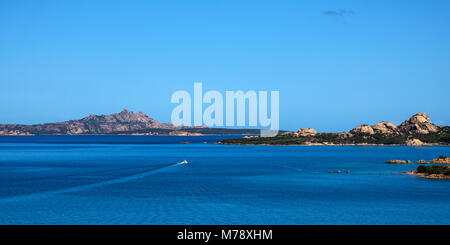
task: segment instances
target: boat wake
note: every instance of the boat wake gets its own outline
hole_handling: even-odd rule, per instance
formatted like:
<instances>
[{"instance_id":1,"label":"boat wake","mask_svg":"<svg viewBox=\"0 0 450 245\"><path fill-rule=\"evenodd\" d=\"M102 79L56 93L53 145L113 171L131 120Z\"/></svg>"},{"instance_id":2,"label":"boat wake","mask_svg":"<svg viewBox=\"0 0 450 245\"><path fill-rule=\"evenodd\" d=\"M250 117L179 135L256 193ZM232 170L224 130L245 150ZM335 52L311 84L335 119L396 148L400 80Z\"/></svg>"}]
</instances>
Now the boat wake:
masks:
<instances>
[{"instance_id":1,"label":"boat wake","mask_svg":"<svg viewBox=\"0 0 450 245\"><path fill-rule=\"evenodd\" d=\"M110 185L123 183L139 179L169 170L170 168L178 165L182 165L182 163L175 163L177 164L172 164L159 168L150 170L136 174L105 181L84 185L71 187L62 189L41 192L22 195L0 198L0 203L21 201L42 198L51 195L63 194L76 192L83 191L91 189Z\"/></svg>"}]
</instances>

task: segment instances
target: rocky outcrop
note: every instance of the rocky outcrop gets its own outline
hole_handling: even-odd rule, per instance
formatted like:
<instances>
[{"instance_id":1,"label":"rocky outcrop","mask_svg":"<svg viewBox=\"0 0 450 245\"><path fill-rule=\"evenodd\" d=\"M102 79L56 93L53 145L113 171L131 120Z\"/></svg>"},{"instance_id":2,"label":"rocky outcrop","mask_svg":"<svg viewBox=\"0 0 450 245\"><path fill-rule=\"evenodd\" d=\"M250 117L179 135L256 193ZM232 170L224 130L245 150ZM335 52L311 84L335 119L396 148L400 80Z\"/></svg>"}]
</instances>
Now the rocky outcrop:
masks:
<instances>
[{"instance_id":1,"label":"rocky outcrop","mask_svg":"<svg viewBox=\"0 0 450 245\"><path fill-rule=\"evenodd\" d=\"M413 170L413 171L406 172L406 174L413 175L417 176L421 178L432 179L446 180L450 180L450 175L441 173L435 174L421 173L417 170ZM449 171L450 171L450 170L446 170Z\"/></svg>"},{"instance_id":2,"label":"rocky outcrop","mask_svg":"<svg viewBox=\"0 0 450 245\"><path fill-rule=\"evenodd\" d=\"M392 164L406 164L406 161L404 160L388 160L390 161L386 161L385 163Z\"/></svg>"},{"instance_id":3,"label":"rocky outcrop","mask_svg":"<svg viewBox=\"0 0 450 245\"><path fill-rule=\"evenodd\" d=\"M298 133L295 133L299 136L313 136L317 135L317 131L311 128L303 128L296 132Z\"/></svg>"},{"instance_id":4,"label":"rocky outcrop","mask_svg":"<svg viewBox=\"0 0 450 245\"><path fill-rule=\"evenodd\" d=\"M411 175L415 175L422 178L437 179L450 179L450 166L446 166L436 165L428 166L420 165L417 169L406 173Z\"/></svg>"},{"instance_id":5,"label":"rocky outcrop","mask_svg":"<svg viewBox=\"0 0 450 245\"><path fill-rule=\"evenodd\" d=\"M405 145L410 146L423 146L424 144L423 142L417 139L408 139L405 143Z\"/></svg>"},{"instance_id":6,"label":"rocky outcrop","mask_svg":"<svg viewBox=\"0 0 450 245\"><path fill-rule=\"evenodd\" d=\"M386 121L383 121L379 123L372 126L373 129L375 133L388 134L399 134L399 130L395 125L391 123Z\"/></svg>"},{"instance_id":7,"label":"rocky outcrop","mask_svg":"<svg viewBox=\"0 0 450 245\"><path fill-rule=\"evenodd\" d=\"M152 128L157 128L174 129L175 126L160 123L156 120L147 116L146 114L141 112L137 113L124 109L122 112L109 115L100 115L102 116L91 115L80 120L70 121L69 120L69 124L76 125L75 129L80 129L83 131L99 133L105 133L125 131L134 131L147 129Z\"/></svg>"},{"instance_id":8,"label":"rocky outcrop","mask_svg":"<svg viewBox=\"0 0 450 245\"><path fill-rule=\"evenodd\" d=\"M432 123L430 119L426 113L418 113L413 116L405 121L400 125L399 124L398 128L402 133L411 134L415 133L422 134L427 134L440 131L438 127Z\"/></svg>"},{"instance_id":9,"label":"rocky outcrop","mask_svg":"<svg viewBox=\"0 0 450 245\"><path fill-rule=\"evenodd\" d=\"M425 134L434 133L439 131L439 127L433 124L427 114L423 113L418 113L413 116L405 121L397 127L393 124L389 122L385 121L376 124L371 126L367 125L361 125L351 130L350 133L355 134L367 134L371 135L376 134L380 134L397 135L404 134L408 135L417 133L420 134Z\"/></svg>"},{"instance_id":10,"label":"rocky outcrop","mask_svg":"<svg viewBox=\"0 0 450 245\"><path fill-rule=\"evenodd\" d=\"M375 132L373 128L371 126L367 125L361 125L351 130L350 133L355 134L371 134L369 135L375 134Z\"/></svg>"},{"instance_id":11,"label":"rocky outcrop","mask_svg":"<svg viewBox=\"0 0 450 245\"><path fill-rule=\"evenodd\" d=\"M450 157L440 156L439 158L430 160L429 163L432 164L450 164Z\"/></svg>"},{"instance_id":12,"label":"rocky outcrop","mask_svg":"<svg viewBox=\"0 0 450 245\"><path fill-rule=\"evenodd\" d=\"M281 133L280 136L296 136L296 133L291 131L288 131Z\"/></svg>"},{"instance_id":13,"label":"rocky outcrop","mask_svg":"<svg viewBox=\"0 0 450 245\"><path fill-rule=\"evenodd\" d=\"M440 158L433 159L428 162L424 160L420 160L415 163L420 164L450 164L450 157L442 156L438 157ZM390 160L385 162L385 163L396 164L407 164L414 163L410 160Z\"/></svg>"},{"instance_id":14,"label":"rocky outcrop","mask_svg":"<svg viewBox=\"0 0 450 245\"><path fill-rule=\"evenodd\" d=\"M382 134L395 134L395 135L399 134L399 129L393 124L386 121L381 122L371 126L367 125L361 125L351 130L350 133L355 134L368 134L372 135L377 133Z\"/></svg>"},{"instance_id":15,"label":"rocky outcrop","mask_svg":"<svg viewBox=\"0 0 450 245\"><path fill-rule=\"evenodd\" d=\"M284 132L281 134L279 135L284 136L302 137L310 136L314 136L318 134L317 131L311 128L303 128L297 131L298 132L294 132L288 131L289 132Z\"/></svg>"}]
</instances>

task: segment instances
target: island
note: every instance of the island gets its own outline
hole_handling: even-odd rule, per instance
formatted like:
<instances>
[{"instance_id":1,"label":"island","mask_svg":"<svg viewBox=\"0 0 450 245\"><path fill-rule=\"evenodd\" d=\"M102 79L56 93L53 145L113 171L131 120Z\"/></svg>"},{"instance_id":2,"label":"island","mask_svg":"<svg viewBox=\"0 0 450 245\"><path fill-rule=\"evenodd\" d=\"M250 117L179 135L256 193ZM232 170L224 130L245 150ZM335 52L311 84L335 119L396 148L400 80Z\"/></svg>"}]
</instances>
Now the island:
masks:
<instances>
[{"instance_id":1,"label":"island","mask_svg":"<svg viewBox=\"0 0 450 245\"><path fill-rule=\"evenodd\" d=\"M168 123L162 123L150 117L146 114L142 112L136 113L130 110L124 109L119 113L115 113L108 115L90 115L81 119L61 122L36 124L32 125L14 124L0 124L0 136L21 136L44 135L154 135L177 136L190 136L213 135L253 135L258 134L261 130L253 129L239 129L217 128L211 128L204 126L181 126Z\"/></svg>"},{"instance_id":2,"label":"island","mask_svg":"<svg viewBox=\"0 0 450 245\"><path fill-rule=\"evenodd\" d=\"M362 146L377 145L397 145L416 146L439 145L450 145L450 126L438 126L432 123L429 117L426 113L417 113L397 126L391 123L384 121L371 126L367 125L361 125L352 129L348 132L332 133L319 133L315 130L311 128L303 128L295 132L285 132L273 137L268 137L250 136L242 138L236 138L223 140L217 143L228 145L322 145L358 145Z\"/></svg>"},{"instance_id":3,"label":"island","mask_svg":"<svg viewBox=\"0 0 450 245\"><path fill-rule=\"evenodd\" d=\"M443 156L439 156L439 158L433 159L429 161L421 160L420 160L415 163L420 164L450 164L450 157ZM414 163L410 160L390 160L385 162L385 163L390 164L410 164Z\"/></svg>"},{"instance_id":4,"label":"island","mask_svg":"<svg viewBox=\"0 0 450 245\"><path fill-rule=\"evenodd\" d=\"M430 166L420 165L417 169L406 173L414 176L415 175L422 178L435 179L450 179L450 166L444 166L436 165Z\"/></svg>"}]
</instances>

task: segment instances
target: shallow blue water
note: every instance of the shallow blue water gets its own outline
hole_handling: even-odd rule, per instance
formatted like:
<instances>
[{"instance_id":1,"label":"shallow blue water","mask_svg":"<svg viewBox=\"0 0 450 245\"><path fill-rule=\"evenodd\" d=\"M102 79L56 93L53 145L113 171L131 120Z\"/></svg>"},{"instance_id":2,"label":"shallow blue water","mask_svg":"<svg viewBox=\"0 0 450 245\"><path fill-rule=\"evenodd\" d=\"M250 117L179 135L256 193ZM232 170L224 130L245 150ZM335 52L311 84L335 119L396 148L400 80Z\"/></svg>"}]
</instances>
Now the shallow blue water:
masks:
<instances>
[{"instance_id":1,"label":"shallow blue water","mask_svg":"<svg viewBox=\"0 0 450 245\"><path fill-rule=\"evenodd\" d=\"M391 165L382 163L390 159L428 160L441 155L450 155L450 147L406 147L304 146L228 146L212 144L225 136L189 137L138 136L35 136L31 137L0 137L0 224L446 224L450 224L450 181L422 179L402 173L417 168L417 164ZM329 174L330 170L350 170L350 174ZM190 165L175 164L185 159L189 161ZM179 144L190 141L195 144Z\"/></svg>"}]
</instances>

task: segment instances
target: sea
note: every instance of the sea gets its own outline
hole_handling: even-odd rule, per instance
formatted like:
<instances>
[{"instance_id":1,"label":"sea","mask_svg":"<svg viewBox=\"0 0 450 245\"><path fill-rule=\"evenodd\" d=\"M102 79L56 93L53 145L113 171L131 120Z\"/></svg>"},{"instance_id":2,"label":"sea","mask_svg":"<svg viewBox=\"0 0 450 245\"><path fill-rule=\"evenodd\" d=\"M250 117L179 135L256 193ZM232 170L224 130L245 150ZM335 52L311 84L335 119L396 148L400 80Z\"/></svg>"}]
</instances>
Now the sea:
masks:
<instances>
[{"instance_id":1,"label":"sea","mask_svg":"<svg viewBox=\"0 0 450 245\"><path fill-rule=\"evenodd\" d=\"M86 225L215 225L361 225L450 225L450 180L422 179L404 173L417 168L418 164L384 164L386 160L397 159L416 161L423 159L428 160L450 154L450 147L431 146L421 147L391 146L252 146L215 144L219 140L243 136L5 136L0 139L0 225L32 225L37 224ZM189 163L181 164L185 160Z\"/></svg>"}]
</instances>

